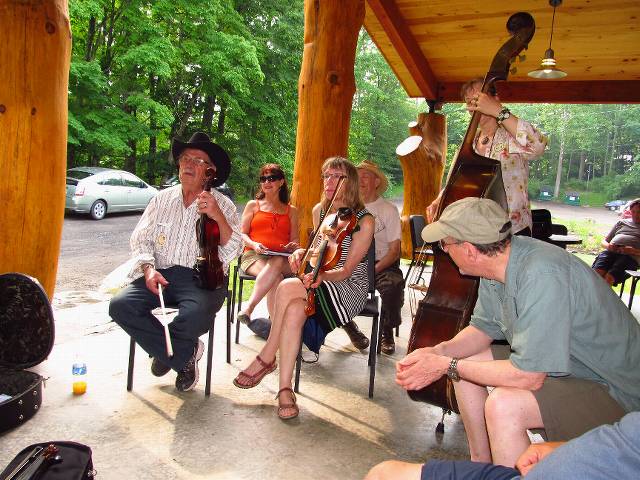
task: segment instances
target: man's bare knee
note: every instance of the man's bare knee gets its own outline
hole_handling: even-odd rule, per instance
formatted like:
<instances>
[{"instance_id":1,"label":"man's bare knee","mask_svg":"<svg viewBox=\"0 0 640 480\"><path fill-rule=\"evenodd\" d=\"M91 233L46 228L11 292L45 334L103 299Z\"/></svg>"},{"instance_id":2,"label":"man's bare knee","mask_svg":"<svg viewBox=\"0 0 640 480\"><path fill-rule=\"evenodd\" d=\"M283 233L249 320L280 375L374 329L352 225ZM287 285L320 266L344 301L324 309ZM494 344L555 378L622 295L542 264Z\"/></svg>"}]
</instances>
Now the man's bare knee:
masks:
<instances>
[{"instance_id":1,"label":"man's bare knee","mask_svg":"<svg viewBox=\"0 0 640 480\"><path fill-rule=\"evenodd\" d=\"M365 478L365 480L420 480L422 465L420 464L413 464L405 462L391 460L389 461L385 461L373 467L369 472Z\"/></svg>"}]
</instances>

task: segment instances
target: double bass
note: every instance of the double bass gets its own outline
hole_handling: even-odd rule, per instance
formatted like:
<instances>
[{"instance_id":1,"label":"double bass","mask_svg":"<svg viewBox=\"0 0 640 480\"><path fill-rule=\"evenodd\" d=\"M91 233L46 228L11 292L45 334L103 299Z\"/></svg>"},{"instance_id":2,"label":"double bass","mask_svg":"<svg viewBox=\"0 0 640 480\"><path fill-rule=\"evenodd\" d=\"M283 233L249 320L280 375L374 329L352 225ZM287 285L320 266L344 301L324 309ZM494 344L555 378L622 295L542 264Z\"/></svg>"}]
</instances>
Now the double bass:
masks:
<instances>
[{"instance_id":1,"label":"double bass","mask_svg":"<svg viewBox=\"0 0 640 480\"><path fill-rule=\"evenodd\" d=\"M451 338L468 325L477 297L479 278L462 276L452 259L438 247L434 246L434 265L429 288L426 295L419 305L413 323L408 345L408 352L420 348L433 346ZM481 113L474 111L451 175L444 189L436 219L447 205L466 197L481 197L493 199L507 209L506 197L502 180L500 162L477 154L472 148ZM527 46L535 31L535 21L529 13L519 12L509 18L507 28L512 37L498 50L483 81L482 92L487 93L496 81L507 79L511 62ZM413 400L426 402L442 408L443 414L452 411L459 413L452 382L444 376L435 382L421 389L407 392ZM443 425L441 421L436 431L443 431Z\"/></svg>"}]
</instances>

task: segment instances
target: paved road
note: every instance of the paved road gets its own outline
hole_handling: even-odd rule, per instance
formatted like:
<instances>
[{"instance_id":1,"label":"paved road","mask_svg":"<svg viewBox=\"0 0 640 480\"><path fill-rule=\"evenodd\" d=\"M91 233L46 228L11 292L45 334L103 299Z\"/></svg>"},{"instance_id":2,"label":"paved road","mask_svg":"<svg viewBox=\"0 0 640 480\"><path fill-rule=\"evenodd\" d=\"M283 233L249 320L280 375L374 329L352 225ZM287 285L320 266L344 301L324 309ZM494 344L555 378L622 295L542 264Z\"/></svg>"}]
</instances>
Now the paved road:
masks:
<instances>
[{"instance_id":1,"label":"paved road","mask_svg":"<svg viewBox=\"0 0 640 480\"><path fill-rule=\"evenodd\" d=\"M129 237L140 217L139 213L133 214L116 214L107 216L104 220L95 221L86 216L66 216L64 223L60 257L56 285L56 293L73 290L96 290L106 275L128 259L129 251ZM588 218L593 220L598 231L605 234L617 220L617 214L600 207L577 207L547 202L534 202L534 208L547 208L552 212L552 216L559 219L575 220ZM399 199L393 202L401 208L403 200Z\"/></svg>"}]
</instances>

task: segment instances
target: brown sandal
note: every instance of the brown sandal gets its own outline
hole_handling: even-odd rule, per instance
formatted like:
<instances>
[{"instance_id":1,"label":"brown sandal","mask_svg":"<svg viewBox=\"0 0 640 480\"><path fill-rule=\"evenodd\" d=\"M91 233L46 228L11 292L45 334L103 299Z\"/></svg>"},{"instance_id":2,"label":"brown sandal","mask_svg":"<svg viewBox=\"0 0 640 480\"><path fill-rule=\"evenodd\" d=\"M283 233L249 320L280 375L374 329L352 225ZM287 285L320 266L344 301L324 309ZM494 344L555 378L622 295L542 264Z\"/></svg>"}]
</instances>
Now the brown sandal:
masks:
<instances>
[{"instance_id":1,"label":"brown sandal","mask_svg":"<svg viewBox=\"0 0 640 480\"><path fill-rule=\"evenodd\" d=\"M244 389L249 389L257 386L266 375L276 370L277 366L275 358L271 363L264 362L258 354L255 358L262 368L252 375L245 373L245 371L241 371L233 381L233 383L236 387ZM246 380L246 383L240 383L240 380Z\"/></svg>"},{"instance_id":2,"label":"brown sandal","mask_svg":"<svg viewBox=\"0 0 640 480\"><path fill-rule=\"evenodd\" d=\"M289 387L285 387L279 390L275 398L277 400L280 396L283 391L287 391L291 392L293 403L279 404L278 408L277 413L280 419L285 420L296 418L299 414L299 408L297 404L296 396L293 390ZM294 413L289 415L283 415L282 411L285 409L294 409Z\"/></svg>"}]
</instances>

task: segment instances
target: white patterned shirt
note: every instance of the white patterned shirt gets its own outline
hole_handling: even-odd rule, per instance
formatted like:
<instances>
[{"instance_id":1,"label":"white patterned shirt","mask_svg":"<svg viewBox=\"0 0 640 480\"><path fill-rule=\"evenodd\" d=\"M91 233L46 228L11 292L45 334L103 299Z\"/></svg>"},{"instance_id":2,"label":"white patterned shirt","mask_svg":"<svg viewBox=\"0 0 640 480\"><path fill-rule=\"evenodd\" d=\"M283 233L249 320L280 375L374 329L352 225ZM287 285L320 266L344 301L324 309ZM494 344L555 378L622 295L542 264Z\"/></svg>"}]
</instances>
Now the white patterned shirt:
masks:
<instances>
[{"instance_id":1,"label":"white patterned shirt","mask_svg":"<svg viewBox=\"0 0 640 480\"><path fill-rule=\"evenodd\" d=\"M183 203L182 186L179 184L159 192L150 202L134 230L130 239L131 253L135 261L129 276L132 281L142 275L141 264L152 263L157 270L179 265L192 269L200 252L196 231L196 222L200 218L195 199L186 209ZM227 243L218 247L218 256L223 265L224 273L228 274L229 264L240 255L242 244L240 228L240 217L233 202L227 197L213 188L211 192L232 230L232 234Z\"/></svg>"},{"instance_id":2,"label":"white patterned shirt","mask_svg":"<svg viewBox=\"0 0 640 480\"><path fill-rule=\"evenodd\" d=\"M479 144L480 130L478 129L474 143L474 150L481 155L500 161L502 176L513 234L527 227L532 228L532 218L528 193L529 162L541 156L544 152L548 139L530 123L518 118L516 137L514 137L502 126L498 127L491 142L486 147Z\"/></svg>"}]
</instances>

